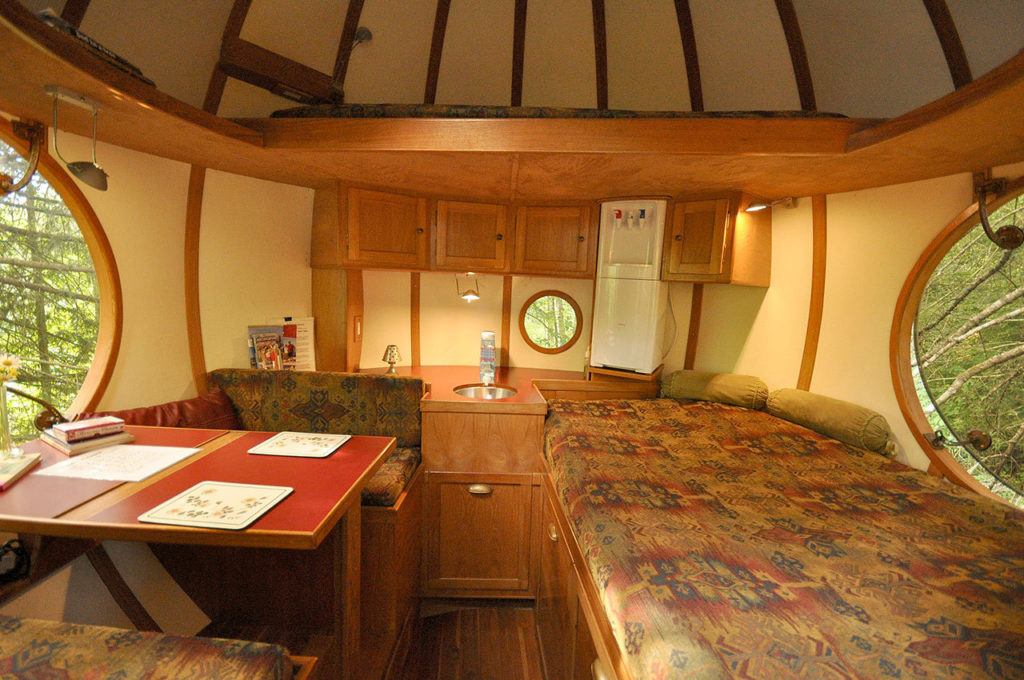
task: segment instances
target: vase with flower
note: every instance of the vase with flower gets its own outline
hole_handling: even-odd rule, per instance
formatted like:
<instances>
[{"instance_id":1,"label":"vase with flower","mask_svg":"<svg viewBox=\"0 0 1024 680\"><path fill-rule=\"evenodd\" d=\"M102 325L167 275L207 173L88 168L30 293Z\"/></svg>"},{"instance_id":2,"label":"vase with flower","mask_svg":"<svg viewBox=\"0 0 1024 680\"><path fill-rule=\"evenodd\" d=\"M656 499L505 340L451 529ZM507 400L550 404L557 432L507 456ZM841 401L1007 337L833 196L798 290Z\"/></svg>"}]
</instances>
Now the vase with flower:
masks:
<instances>
[{"instance_id":1,"label":"vase with flower","mask_svg":"<svg viewBox=\"0 0 1024 680\"><path fill-rule=\"evenodd\" d=\"M13 444L10 428L7 398L7 382L16 380L20 366L20 360L14 355L0 354L0 459L15 458L20 457L22 453L21 449Z\"/></svg>"}]
</instances>

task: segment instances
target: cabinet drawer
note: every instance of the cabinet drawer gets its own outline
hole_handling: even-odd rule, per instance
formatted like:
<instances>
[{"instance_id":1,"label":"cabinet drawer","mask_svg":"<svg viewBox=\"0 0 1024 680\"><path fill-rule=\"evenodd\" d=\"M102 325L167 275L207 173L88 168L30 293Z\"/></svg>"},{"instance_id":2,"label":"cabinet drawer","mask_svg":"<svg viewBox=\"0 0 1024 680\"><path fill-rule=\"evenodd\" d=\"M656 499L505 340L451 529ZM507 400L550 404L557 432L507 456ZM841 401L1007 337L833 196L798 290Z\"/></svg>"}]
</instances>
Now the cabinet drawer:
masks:
<instances>
[{"instance_id":1,"label":"cabinet drawer","mask_svg":"<svg viewBox=\"0 0 1024 680\"><path fill-rule=\"evenodd\" d=\"M424 589L427 595L460 594L468 596L530 596L532 588L533 537L539 513L540 486L534 475L487 475L427 472L426 489L426 531L424 547Z\"/></svg>"}]
</instances>

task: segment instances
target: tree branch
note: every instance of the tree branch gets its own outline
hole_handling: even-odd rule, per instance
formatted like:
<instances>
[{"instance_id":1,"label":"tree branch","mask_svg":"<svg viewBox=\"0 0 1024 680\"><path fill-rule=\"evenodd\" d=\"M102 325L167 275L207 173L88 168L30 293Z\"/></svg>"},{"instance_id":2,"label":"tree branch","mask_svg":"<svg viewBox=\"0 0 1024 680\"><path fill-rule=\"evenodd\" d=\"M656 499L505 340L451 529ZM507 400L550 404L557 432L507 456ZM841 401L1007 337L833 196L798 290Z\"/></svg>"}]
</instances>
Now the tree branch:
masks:
<instances>
[{"instance_id":1,"label":"tree branch","mask_svg":"<svg viewBox=\"0 0 1024 680\"><path fill-rule=\"evenodd\" d=\"M951 384L935 401L936 405L941 405L960 390L967 381L988 369L1024 355L1024 343L990 357L984 361L960 373Z\"/></svg>"}]
</instances>

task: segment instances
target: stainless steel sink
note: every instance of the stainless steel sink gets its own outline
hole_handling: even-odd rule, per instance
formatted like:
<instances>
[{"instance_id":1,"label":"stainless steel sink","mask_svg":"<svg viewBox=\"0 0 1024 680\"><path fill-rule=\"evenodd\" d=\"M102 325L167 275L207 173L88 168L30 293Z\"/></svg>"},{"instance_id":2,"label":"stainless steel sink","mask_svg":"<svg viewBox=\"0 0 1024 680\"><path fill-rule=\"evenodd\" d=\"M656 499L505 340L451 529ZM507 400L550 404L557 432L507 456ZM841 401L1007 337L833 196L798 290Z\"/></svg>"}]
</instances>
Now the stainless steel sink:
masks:
<instances>
[{"instance_id":1,"label":"stainless steel sink","mask_svg":"<svg viewBox=\"0 0 1024 680\"><path fill-rule=\"evenodd\" d=\"M453 391L458 395L474 399L485 400L493 400L509 398L517 394L517 390L511 386L493 385L485 385L480 383L457 386Z\"/></svg>"}]
</instances>

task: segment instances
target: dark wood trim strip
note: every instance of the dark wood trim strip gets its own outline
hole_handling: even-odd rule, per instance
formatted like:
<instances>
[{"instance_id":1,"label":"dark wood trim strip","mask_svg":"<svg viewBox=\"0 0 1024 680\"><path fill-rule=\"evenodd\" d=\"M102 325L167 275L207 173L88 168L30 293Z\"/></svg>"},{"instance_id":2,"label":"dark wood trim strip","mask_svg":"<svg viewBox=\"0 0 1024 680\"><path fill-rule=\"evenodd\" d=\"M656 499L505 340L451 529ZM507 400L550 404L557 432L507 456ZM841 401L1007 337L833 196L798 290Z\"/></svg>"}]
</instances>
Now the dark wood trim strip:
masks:
<instances>
[{"instance_id":1,"label":"dark wood trim strip","mask_svg":"<svg viewBox=\"0 0 1024 680\"><path fill-rule=\"evenodd\" d=\"M85 553L90 563L118 606L125 614L135 628L141 631L150 631L161 632L161 628L151 616L128 585L112 560L101 544L97 544Z\"/></svg>"},{"instance_id":2,"label":"dark wood trim strip","mask_svg":"<svg viewBox=\"0 0 1024 680\"><path fill-rule=\"evenodd\" d=\"M350 0L339 43L333 74L333 89L336 95L344 99L344 83L355 37L365 0Z\"/></svg>"},{"instance_id":3,"label":"dark wood trim strip","mask_svg":"<svg viewBox=\"0 0 1024 680\"><path fill-rule=\"evenodd\" d=\"M955 89L959 89L970 83L973 79L967 58L957 29L945 0L922 0L926 10L930 18L943 51Z\"/></svg>"},{"instance_id":4,"label":"dark wood trim strip","mask_svg":"<svg viewBox=\"0 0 1024 680\"><path fill-rule=\"evenodd\" d=\"M812 273L810 301L804 348L797 383L797 389L806 390L810 388L818 348L823 312L827 251L827 201L825 195L814 195L812 199Z\"/></svg>"},{"instance_id":5,"label":"dark wood trim strip","mask_svg":"<svg viewBox=\"0 0 1024 680\"><path fill-rule=\"evenodd\" d=\"M792 0L774 0L786 38L802 110L813 111L817 110L812 78L802 35L797 16Z\"/></svg>"},{"instance_id":6,"label":"dark wood trim strip","mask_svg":"<svg viewBox=\"0 0 1024 680\"><path fill-rule=\"evenodd\" d=\"M500 356L499 358L500 366L505 367L509 366L511 329L512 303L512 276L506 274L503 278L502 299L501 340L500 338Z\"/></svg>"},{"instance_id":7,"label":"dark wood trim strip","mask_svg":"<svg viewBox=\"0 0 1024 680\"><path fill-rule=\"evenodd\" d=\"M429 104L435 103L439 72L446 29L451 0L438 0L428 65L428 70L424 98L424 103Z\"/></svg>"},{"instance_id":8,"label":"dark wood trim strip","mask_svg":"<svg viewBox=\"0 0 1024 680\"><path fill-rule=\"evenodd\" d=\"M684 369L691 370L694 368L696 355L698 347L699 335L702 313L702 309L704 286L702 283L693 283L692 290L691 305L687 339L684 361Z\"/></svg>"},{"instance_id":9,"label":"dark wood trim strip","mask_svg":"<svg viewBox=\"0 0 1024 680\"><path fill-rule=\"evenodd\" d=\"M61 14L61 19L67 22L76 28L80 28L91 0L67 0Z\"/></svg>"},{"instance_id":10,"label":"dark wood trim strip","mask_svg":"<svg viewBox=\"0 0 1024 680\"><path fill-rule=\"evenodd\" d=\"M696 112L704 111L704 106L698 54L690 7L688 0L675 0L675 6L686 69L691 106L691 110Z\"/></svg>"},{"instance_id":11,"label":"dark wood trim strip","mask_svg":"<svg viewBox=\"0 0 1024 680\"><path fill-rule=\"evenodd\" d=\"M227 36L223 42L217 69L229 76L277 94L298 101L324 101L332 99L337 94L330 76L307 66L235 36Z\"/></svg>"},{"instance_id":12,"label":"dark wood trim strip","mask_svg":"<svg viewBox=\"0 0 1024 680\"><path fill-rule=\"evenodd\" d=\"M420 272L412 272L410 275L410 324L411 346L411 366L416 367L421 366L421 335L420 331L421 309L421 277Z\"/></svg>"},{"instance_id":13,"label":"dark wood trim strip","mask_svg":"<svg viewBox=\"0 0 1024 680\"><path fill-rule=\"evenodd\" d=\"M206 168L194 164L190 170L186 204L184 235L184 269L183 278L186 327L191 371L197 391L202 395L208 388L201 315L199 280L199 251L202 208L205 184ZM230 11L222 36L222 48L230 41L238 38L253 0L235 0ZM224 92L227 75L216 65L211 74L202 110L213 114L217 114Z\"/></svg>"},{"instance_id":14,"label":"dark wood trim strip","mask_svg":"<svg viewBox=\"0 0 1024 680\"><path fill-rule=\"evenodd\" d=\"M595 69L597 98L597 109L608 109L607 40L604 0L592 0L593 28L594 34Z\"/></svg>"},{"instance_id":15,"label":"dark wood trim strip","mask_svg":"<svg viewBox=\"0 0 1024 680\"><path fill-rule=\"evenodd\" d=\"M199 279L199 249L201 226L201 216L205 184L206 168L193 164L190 171L186 206L184 244L184 294L186 323L190 362L194 384L201 395L208 391L201 313Z\"/></svg>"},{"instance_id":16,"label":"dark wood trim strip","mask_svg":"<svg viewBox=\"0 0 1024 680\"><path fill-rule=\"evenodd\" d=\"M516 0L513 36L513 54L512 71L511 106L521 106L522 102L526 25L528 0Z\"/></svg>"},{"instance_id":17,"label":"dark wood trim strip","mask_svg":"<svg viewBox=\"0 0 1024 680\"><path fill-rule=\"evenodd\" d=\"M361 354L363 335L364 298L363 291L363 270L346 270L347 281L346 286L346 351L345 355L346 371L351 372L358 371Z\"/></svg>"}]
</instances>

